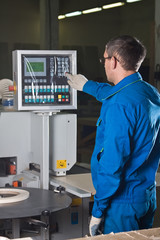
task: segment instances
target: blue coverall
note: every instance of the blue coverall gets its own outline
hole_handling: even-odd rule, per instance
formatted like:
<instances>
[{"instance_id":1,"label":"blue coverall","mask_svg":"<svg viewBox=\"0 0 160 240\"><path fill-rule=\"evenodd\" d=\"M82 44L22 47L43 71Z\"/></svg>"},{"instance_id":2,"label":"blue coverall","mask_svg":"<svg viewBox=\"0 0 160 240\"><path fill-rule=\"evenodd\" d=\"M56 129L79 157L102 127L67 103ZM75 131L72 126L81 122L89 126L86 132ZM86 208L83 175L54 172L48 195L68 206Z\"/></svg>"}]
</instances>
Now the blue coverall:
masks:
<instances>
[{"instance_id":1,"label":"blue coverall","mask_svg":"<svg viewBox=\"0 0 160 240\"><path fill-rule=\"evenodd\" d=\"M98 83L93 81L89 81L83 86L83 91L93 96L98 100L102 102L101 112L97 124L97 129L95 145L91 160L91 171L93 184L96 190L92 212L93 216L99 218L104 217L104 234L112 232L118 232L142 229L151 227L153 222L153 218L156 208L156 189L155 176L158 168L160 157L160 96L157 90L149 84L142 80L141 75L137 72L125 78L113 87L106 83Z\"/></svg>"}]
</instances>

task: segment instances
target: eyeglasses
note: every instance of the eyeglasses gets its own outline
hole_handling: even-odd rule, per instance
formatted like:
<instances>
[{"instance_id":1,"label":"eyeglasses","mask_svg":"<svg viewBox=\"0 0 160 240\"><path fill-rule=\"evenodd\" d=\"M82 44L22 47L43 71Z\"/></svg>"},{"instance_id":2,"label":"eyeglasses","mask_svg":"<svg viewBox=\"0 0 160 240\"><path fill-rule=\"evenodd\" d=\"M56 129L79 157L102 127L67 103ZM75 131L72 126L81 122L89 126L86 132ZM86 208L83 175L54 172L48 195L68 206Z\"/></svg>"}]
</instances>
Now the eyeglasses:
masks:
<instances>
[{"instance_id":1,"label":"eyeglasses","mask_svg":"<svg viewBox=\"0 0 160 240\"><path fill-rule=\"evenodd\" d=\"M107 59L111 59L111 57L103 57L99 59L100 62L103 66L105 63L106 58Z\"/></svg>"},{"instance_id":2,"label":"eyeglasses","mask_svg":"<svg viewBox=\"0 0 160 240\"><path fill-rule=\"evenodd\" d=\"M103 57L99 59L101 64L103 64L104 66L105 62L106 59L111 59L112 57ZM120 61L114 56L113 56L118 62Z\"/></svg>"}]
</instances>

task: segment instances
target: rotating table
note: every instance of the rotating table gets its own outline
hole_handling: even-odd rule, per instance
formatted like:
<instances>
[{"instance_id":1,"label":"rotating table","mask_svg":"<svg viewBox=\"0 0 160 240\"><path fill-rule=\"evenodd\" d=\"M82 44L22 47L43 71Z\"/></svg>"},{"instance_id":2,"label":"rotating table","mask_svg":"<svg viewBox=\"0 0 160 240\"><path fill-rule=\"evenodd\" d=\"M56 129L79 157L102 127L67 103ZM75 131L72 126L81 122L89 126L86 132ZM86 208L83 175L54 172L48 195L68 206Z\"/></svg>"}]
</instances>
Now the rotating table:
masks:
<instances>
[{"instance_id":1,"label":"rotating table","mask_svg":"<svg viewBox=\"0 0 160 240\"><path fill-rule=\"evenodd\" d=\"M23 218L37 216L41 216L41 220L48 218L49 220L49 215L48 217L46 213L52 213L66 208L69 207L72 201L71 198L64 193L56 193L52 191L48 190L32 188L19 188L29 192L29 198L25 200L19 202L13 203L0 204L0 219L12 219L12 232L13 238L21 237L20 236L20 223L19 225L20 218ZM48 233L45 229L45 231L41 231L41 235L45 235L45 239L50 237L49 236L49 230ZM43 236L41 236L42 238L43 240ZM15 189L14 187L13 190Z\"/></svg>"}]
</instances>

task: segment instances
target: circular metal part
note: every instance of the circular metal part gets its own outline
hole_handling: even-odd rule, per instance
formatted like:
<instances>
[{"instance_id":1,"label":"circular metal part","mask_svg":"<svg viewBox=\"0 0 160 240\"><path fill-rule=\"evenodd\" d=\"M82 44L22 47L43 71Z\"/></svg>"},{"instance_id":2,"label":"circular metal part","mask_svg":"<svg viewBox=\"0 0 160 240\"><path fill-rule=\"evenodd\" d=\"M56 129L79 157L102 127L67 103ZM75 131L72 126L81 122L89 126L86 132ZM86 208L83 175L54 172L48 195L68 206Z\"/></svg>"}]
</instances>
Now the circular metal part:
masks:
<instances>
[{"instance_id":1,"label":"circular metal part","mask_svg":"<svg viewBox=\"0 0 160 240\"><path fill-rule=\"evenodd\" d=\"M28 187L22 189L29 192L29 196L26 200L13 203L1 204L0 205L0 219L14 219L42 215L42 212L47 210L48 212L52 213L66 208L69 207L72 202L72 199L65 193L54 193L53 191L49 190L33 188L26 188ZM17 190L17 188L10 188L13 190Z\"/></svg>"},{"instance_id":2,"label":"circular metal part","mask_svg":"<svg viewBox=\"0 0 160 240\"><path fill-rule=\"evenodd\" d=\"M0 188L0 205L3 204L9 203L13 203L25 200L28 198L29 198L29 192L25 190L20 189L6 188Z\"/></svg>"}]
</instances>

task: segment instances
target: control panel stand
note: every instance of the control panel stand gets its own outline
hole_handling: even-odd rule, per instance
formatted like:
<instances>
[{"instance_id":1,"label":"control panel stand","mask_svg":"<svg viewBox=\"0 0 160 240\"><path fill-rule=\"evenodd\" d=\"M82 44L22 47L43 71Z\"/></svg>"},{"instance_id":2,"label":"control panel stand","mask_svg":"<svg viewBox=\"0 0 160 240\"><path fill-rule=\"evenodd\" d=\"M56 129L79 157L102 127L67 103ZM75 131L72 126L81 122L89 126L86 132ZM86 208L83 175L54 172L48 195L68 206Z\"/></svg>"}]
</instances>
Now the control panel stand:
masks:
<instances>
[{"instance_id":1,"label":"control panel stand","mask_svg":"<svg viewBox=\"0 0 160 240\"><path fill-rule=\"evenodd\" d=\"M43 140L42 147L42 160L40 164L40 185L41 189L45 189L48 190L49 188L49 116L53 115L52 114L51 112L41 112L43 113L38 113L42 118L42 142Z\"/></svg>"}]
</instances>

